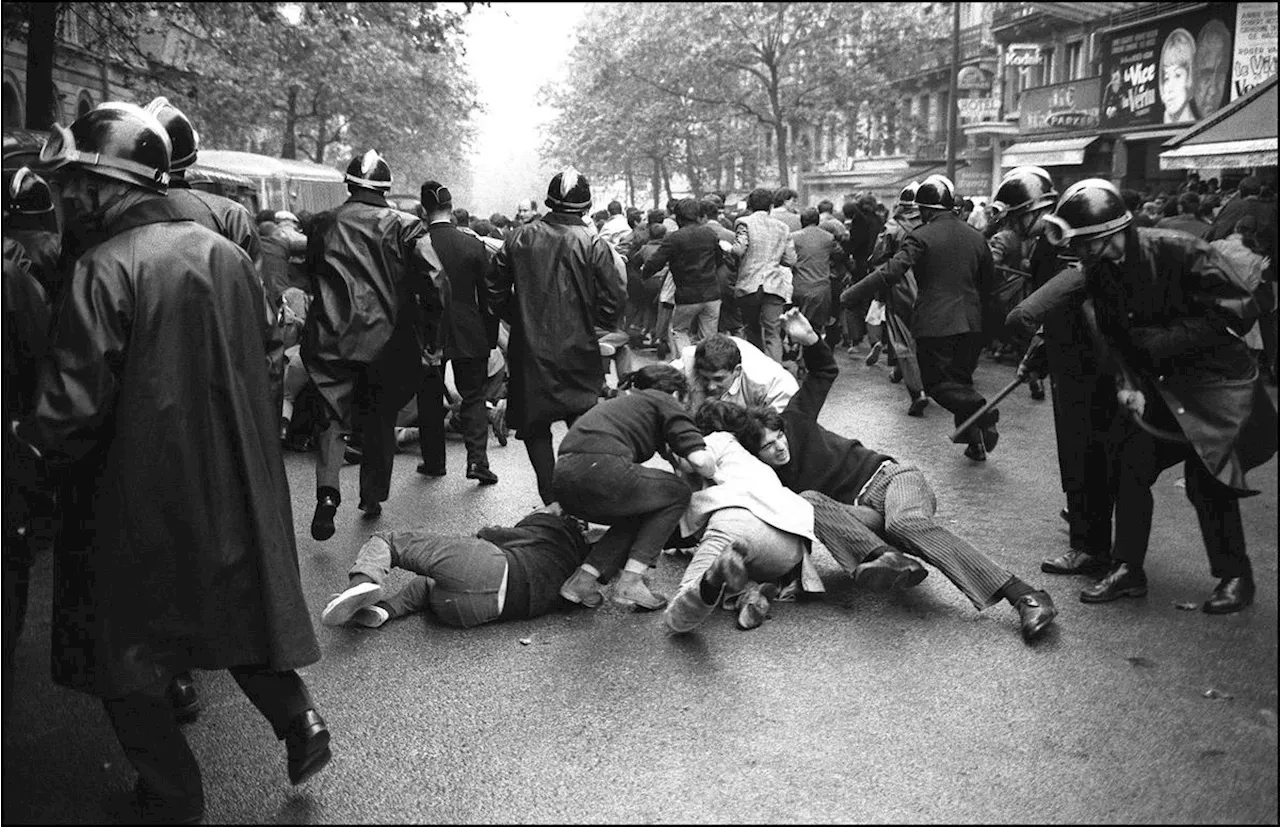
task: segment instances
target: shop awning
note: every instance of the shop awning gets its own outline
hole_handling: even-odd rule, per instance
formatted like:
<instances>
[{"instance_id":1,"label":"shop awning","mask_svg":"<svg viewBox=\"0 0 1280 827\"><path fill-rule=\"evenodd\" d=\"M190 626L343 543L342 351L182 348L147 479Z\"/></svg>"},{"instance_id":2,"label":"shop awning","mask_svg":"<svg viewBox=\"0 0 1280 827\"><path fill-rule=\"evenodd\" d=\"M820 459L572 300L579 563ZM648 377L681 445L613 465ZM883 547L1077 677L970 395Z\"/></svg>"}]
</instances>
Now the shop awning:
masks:
<instances>
[{"instance_id":1,"label":"shop awning","mask_svg":"<svg viewBox=\"0 0 1280 827\"><path fill-rule=\"evenodd\" d=\"M1037 141L1028 141L1016 143L1004 150L1000 165L1005 168L1026 165L1049 166L1079 165L1084 162L1085 149L1098 139L1097 135Z\"/></svg>"},{"instance_id":2,"label":"shop awning","mask_svg":"<svg viewBox=\"0 0 1280 827\"><path fill-rule=\"evenodd\" d=\"M1185 169L1235 167L1277 166L1277 78L1274 76L1227 106L1209 116L1165 143L1165 151L1160 154L1160 169Z\"/></svg>"}]
</instances>

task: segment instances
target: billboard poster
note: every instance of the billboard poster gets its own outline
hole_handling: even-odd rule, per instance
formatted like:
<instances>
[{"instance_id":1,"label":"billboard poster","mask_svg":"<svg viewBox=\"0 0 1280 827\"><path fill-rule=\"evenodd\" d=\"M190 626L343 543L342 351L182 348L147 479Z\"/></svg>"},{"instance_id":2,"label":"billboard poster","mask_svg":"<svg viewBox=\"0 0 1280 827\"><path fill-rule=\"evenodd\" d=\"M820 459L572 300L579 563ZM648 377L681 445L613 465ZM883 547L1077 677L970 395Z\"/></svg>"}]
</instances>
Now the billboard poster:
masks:
<instances>
[{"instance_id":1,"label":"billboard poster","mask_svg":"<svg viewBox=\"0 0 1280 827\"><path fill-rule=\"evenodd\" d=\"M1238 4L1231 98L1235 99L1277 73L1277 4L1272 2L1250 2Z\"/></svg>"},{"instance_id":2,"label":"billboard poster","mask_svg":"<svg viewBox=\"0 0 1280 827\"><path fill-rule=\"evenodd\" d=\"M1228 102L1231 84L1233 48L1237 3L1219 3L1184 14L1176 15L1110 32L1104 36L1106 58L1103 63L1103 84L1101 122L1103 128L1124 128L1163 124L1189 124L1214 112Z\"/></svg>"}]
</instances>

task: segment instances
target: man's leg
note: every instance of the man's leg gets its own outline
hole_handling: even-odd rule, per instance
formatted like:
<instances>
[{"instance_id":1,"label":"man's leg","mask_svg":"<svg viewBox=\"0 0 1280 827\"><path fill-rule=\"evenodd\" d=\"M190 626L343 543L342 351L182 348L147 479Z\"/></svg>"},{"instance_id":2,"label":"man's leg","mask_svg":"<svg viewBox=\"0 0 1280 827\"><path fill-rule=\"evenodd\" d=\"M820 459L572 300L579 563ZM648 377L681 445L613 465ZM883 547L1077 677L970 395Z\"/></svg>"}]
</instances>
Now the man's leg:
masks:
<instances>
[{"instance_id":1,"label":"man's leg","mask_svg":"<svg viewBox=\"0 0 1280 827\"><path fill-rule=\"evenodd\" d=\"M786 302L780 297L772 294L764 293L761 298L761 306L759 316L762 333L763 346L762 350L779 364L782 360L782 348L780 318Z\"/></svg>"},{"instance_id":2,"label":"man's leg","mask_svg":"<svg viewBox=\"0 0 1280 827\"><path fill-rule=\"evenodd\" d=\"M366 393L361 427L363 455L360 467L360 508L369 517L381 514L381 505L389 496L394 459L398 449L395 437L396 414L415 396L423 381L421 373L407 377L375 364L367 372Z\"/></svg>"},{"instance_id":3,"label":"man's leg","mask_svg":"<svg viewBox=\"0 0 1280 827\"><path fill-rule=\"evenodd\" d=\"M741 315L743 330L743 338L763 351L763 332L761 320L763 310L762 303L763 291L758 289L757 291L737 296L736 303Z\"/></svg>"},{"instance_id":4,"label":"man's leg","mask_svg":"<svg viewBox=\"0 0 1280 827\"><path fill-rule=\"evenodd\" d=\"M488 435L488 421L485 403L485 384L487 376L487 359L457 359L453 361L454 380L462 399L459 414L463 429L469 465L474 465L488 469L489 463L487 455Z\"/></svg>"},{"instance_id":5,"label":"man's leg","mask_svg":"<svg viewBox=\"0 0 1280 827\"><path fill-rule=\"evenodd\" d=\"M682 353L684 348L690 346L693 342L691 327L694 320L703 305L697 304L676 304L672 314L669 338L672 356L677 356Z\"/></svg>"},{"instance_id":6,"label":"man's leg","mask_svg":"<svg viewBox=\"0 0 1280 827\"><path fill-rule=\"evenodd\" d=\"M698 307L694 326L696 330L694 337L694 343L698 343L718 331L722 305L722 301L718 299L702 303Z\"/></svg>"},{"instance_id":7,"label":"man's leg","mask_svg":"<svg viewBox=\"0 0 1280 827\"><path fill-rule=\"evenodd\" d=\"M555 455L553 450L550 423L539 423L531 425L526 424L517 431L517 437L524 442L531 466L534 470L538 492L543 504L547 505L555 501L552 485L555 465Z\"/></svg>"},{"instance_id":8,"label":"man's leg","mask_svg":"<svg viewBox=\"0 0 1280 827\"><path fill-rule=\"evenodd\" d=\"M304 782L325 766L331 758L330 736L324 721L316 710L303 680L294 670L274 671L264 666L233 666L229 671L245 695L271 725L278 740L285 741L288 755L288 772L291 783L296 785Z\"/></svg>"},{"instance_id":9,"label":"man's leg","mask_svg":"<svg viewBox=\"0 0 1280 827\"><path fill-rule=\"evenodd\" d=\"M443 365L423 368L423 382L416 394L418 414L419 442L421 462L417 472L429 476L442 476L446 469L445 415ZM455 378L461 392L461 383L458 379L458 364L454 363Z\"/></svg>"},{"instance_id":10,"label":"man's leg","mask_svg":"<svg viewBox=\"0 0 1280 827\"><path fill-rule=\"evenodd\" d=\"M959 334L952 336L918 338L916 344L926 393L953 415L955 426L960 425L983 406L986 400L973 386L972 376L977 364L979 338L974 334ZM973 459L984 460L987 451L995 447L995 428L1000 412L994 409L973 427L966 455Z\"/></svg>"},{"instance_id":11,"label":"man's leg","mask_svg":"<svg viewBox=\"0 0 1280 827\"><path fill-rule=\"evenodd\" d=\"M888 486L870 488L866 496L866 504L876 508L883 508L886 534L896 546L936 567L980 610L990 607L1001 599L1000 590L1011 580L1011 574L964 540L935 522L936 499L922 472L914 468L901 468L888 479Z\"/></svg>"},{"instance_id":12,"label":"man's leg","mask_svg":"<svg viewBox=\"0 0 1280 827\"><path fill-rule=\"evenodd\" d=\"M104 708L126 757L138 773L137 789L140 814L145 820L194 823L205 812L200 768L174 717L172 707L165 693L169 681L166 676L150 687L125 696L103 699Z\"/></svg>"},{"instance_id":13,"label":"man's leg","mask_svg":"<svg viewBox=\"0 0 1280 827\"><path fill-rule=\"evenodd\" d=\"M1208 614L1227 614L1240 611L1253 602L1256 589L1248 556L1238 497L1234 492L1209 473L1198 456L1190 451L1185 466L1186 494L1196 511L1213 576L1221 581L1202 608Z\"/></svg>"}]
</instances>

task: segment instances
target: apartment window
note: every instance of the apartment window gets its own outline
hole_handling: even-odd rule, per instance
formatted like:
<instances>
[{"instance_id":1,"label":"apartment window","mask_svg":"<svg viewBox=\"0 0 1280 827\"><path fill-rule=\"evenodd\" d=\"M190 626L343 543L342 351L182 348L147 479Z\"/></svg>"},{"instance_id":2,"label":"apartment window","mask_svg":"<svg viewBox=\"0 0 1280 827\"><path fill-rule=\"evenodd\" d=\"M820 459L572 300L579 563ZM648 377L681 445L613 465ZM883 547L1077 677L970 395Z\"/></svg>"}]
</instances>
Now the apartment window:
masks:
<instances>
[{"instance_id":1,"label":"apartment window","mask_svg":"<svg viewBox=\"0 0 1280 827\"><path fill-rule=\"evenodd\" d=\"M1084 42L1080 40L1067 44L1065 54L1065 66L1067 77L1063 80L1076 80L1085 76L1084 65Z\"/></svg>"},{"instance_id":2,"label":"apartment window","mask_svg":"<svg viewBox=\"0 0 1280 827\"><path fill-rule=\"evenodd\" d=\"M80 12L68 7L58 18L57 29L58 36L66 42L75 45L82 45Z\"/></svg>"}]
</instances>

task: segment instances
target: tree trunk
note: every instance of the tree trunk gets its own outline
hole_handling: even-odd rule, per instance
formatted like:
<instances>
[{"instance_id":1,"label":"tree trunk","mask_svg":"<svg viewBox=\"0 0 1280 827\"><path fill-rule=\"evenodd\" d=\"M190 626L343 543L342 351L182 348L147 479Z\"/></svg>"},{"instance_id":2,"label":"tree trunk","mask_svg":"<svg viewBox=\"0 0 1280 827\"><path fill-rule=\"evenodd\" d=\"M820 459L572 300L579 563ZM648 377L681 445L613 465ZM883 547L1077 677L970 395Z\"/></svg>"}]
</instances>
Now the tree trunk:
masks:
<instances>
[{"instance_id":1,"label":"tree trunk","mask_svg":"<svg viewBox=\"0 0 1280 827\"><path fill-rule=\"evenodd\" d=\"M298 86L291 86L288 91L281 153L281 157L285 159L297 159L297 139L296 130L298 117L297 112Z\"/></svg>"},{"instance_id":2,"label":"tree trunk","mask_svg":"<svg viewBox=\"0 0 1280 827\"><path fill-rule=\"evenodd\" d=\"M61 102L56 98L53 77L53 71L57 50L56 36L58 16L65 3L27 3L29 25L27 41L27 61L26 128L37 132L48 132L54 123L61 121Z\"/></svg>"},{"instance_id":3,"label":"tree trunk","mask_svg":"<svg viewBox=\"0 0 1280 827\"><path fill-rule=\"evenodd\" d=\"M775 138L774 142L776 159L778 164L779 187L790 187L789 178L787 132L786 124L779 119L775 124L774 132Z\"/></svg>"},{"instance_id":4,"label":"tree trunk","mask_svg":"<svg viewBox=\"0 0 1280 827\"><path fill-rule=\"evenodd\" d=\"M636 202L634 181L632 165L630 157L628 157L625 164L625 177L627 206L634 206Z\"/></svg>"},{"instance_id":5,"label":"tree trunk","mask_svg":"<svg viewBox=\"0 0 1280 827\"><path fill-rule=\"evenodd\" d=\"M691 135L685 135L685 174L694 197L700 199L703 192L701 177L698 172L693 139Z\"/></svg>"},{"instance_id":6,"label":"tree trunk","mask_svg":"<svg viewBox=\"0 0 1280 827\"><path fill-rule=\"evenodd\" d=\"M667 195L667 200L669 201L674 198L671 187L670 178L670 172L665 162L660 160L659 164L664 188Z\"/></svg>"},{"instance_id":7,"label":"tree trunk","mask_svg":"<svg viewBox=\"0 0 1280 827\"><path fill-rule=\"evenodd\" d=\"M661 159L656 155L650 156L653 166L651 177L651 189L653 200L653 209L658 209L662 206L660 202L661 196L661 180L662 182Z\"/></svg>"}]
</instances>

